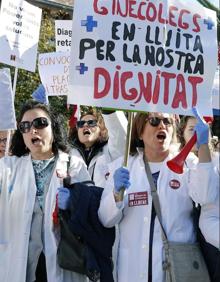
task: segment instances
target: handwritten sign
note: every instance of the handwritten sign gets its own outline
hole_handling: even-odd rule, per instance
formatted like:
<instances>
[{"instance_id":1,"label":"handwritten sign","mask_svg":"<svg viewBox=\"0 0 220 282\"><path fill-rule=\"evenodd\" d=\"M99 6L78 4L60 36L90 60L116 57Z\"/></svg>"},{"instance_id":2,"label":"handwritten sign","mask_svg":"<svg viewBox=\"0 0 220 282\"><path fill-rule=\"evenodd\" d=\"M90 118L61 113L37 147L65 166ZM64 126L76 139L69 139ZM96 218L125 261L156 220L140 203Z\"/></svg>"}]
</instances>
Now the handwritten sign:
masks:
<instances>
[{"instance_id":1,"label":"handwritten sign","mask_svg":"<svg viewBox=\"0 0 220 282\"><path fill-rule=\"evenodd\" d=\"M212 103L211 99L212 85L216 66L217 50L216 27L216 14L212 11L205 8L196 1L183 1L179 0L159 1L97 0L90 1L82 0L76 0L74 6L74 12L72 32L71 64L70 69L70 89L68 97L68 103L75 103L132 110L170 112L182 114L191 114L191 106L197 106L203 115L212 115Z\"/></svg>"},{"instance_id":2,"label":"handwritten sign","mask_svg":"<svg viewBox=\"0 0 220 282\"><path fill-rule=\"evenodd\" d=\"M30 4L25 1L19 0L1 0L0 27L0 62L16 67L24 69L30 71L35 72L37 51L39 36L42 10Z\"/></svg>"},{"instance_id":3,"label":"handwritten sign","mask_svg":"<svg viewBox=\"0 0 220 282\"><path fill-rule=\"evenodd\" d=\"M65 52L70 51L71 47L72 28L72 20L56 20L55 23L55 31L56 47L56 51L59 52Z\"/></svg>"},{"instance_id":4,"label":"handwritten sign","mask_svg":"<svg viewBox=\"0 0 220 282\"><path fill-rule=\"evenodd\" d=\"M41 54L39 55L38 66L40 76L42 83L45 88L47 95L50 96L67 95L68 93L69 76L70 54L69 52L56 52L58 53L52 52L54 53L47 53Z\"/></svg>"}]
</instances>

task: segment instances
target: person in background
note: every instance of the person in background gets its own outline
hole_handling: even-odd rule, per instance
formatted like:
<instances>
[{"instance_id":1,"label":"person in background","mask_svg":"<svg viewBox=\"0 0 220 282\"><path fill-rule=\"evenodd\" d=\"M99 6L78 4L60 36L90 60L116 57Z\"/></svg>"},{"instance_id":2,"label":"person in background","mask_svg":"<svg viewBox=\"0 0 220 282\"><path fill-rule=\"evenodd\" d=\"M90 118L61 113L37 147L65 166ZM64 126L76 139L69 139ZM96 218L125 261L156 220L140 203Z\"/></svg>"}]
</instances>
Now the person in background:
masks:
<instances>
[{"instance_id":1,"label":"person in background","mask_svg":"<svg viewBox=\"0 0 220 282\"><path fill-rule=\"evenodd\" d=\"M73 183L91 179L83 162L77 157L72 155L69 160L67 141L67 137L64 128L62 119L47 106L36 101L28 101L23 105L18 118L18 127L13 136L10 149L12 156L1 158L0 163L0 266L0 281L27 282L82 282L86 281L86 277L60 268L57 262L57 247L59 239L59 230L53 221L53 213L56 203L57 188L61 185L62 180L67 174L67 169Z\"/></svg>"},{"instance_id":2,"label":"person in background","mask_svg":"<svg viewBox=\"0 0 220 282\"><path fill-rule=\"evenodd\" d=\"M7 153L8 154L10 153L5 151L7 151L7 140L8 136L9 136L11 140L11 134L13 134L13 131L12 130L8 131L4 130L5 131L0 131L0 158L4 157ZM8 143L8 148L10 145L10 140Z\"/></svg>"},{"instance_id":3,"label":"person in background","mask_svg":"<svg viewBox=\"0 0 220 282\"><path fill-rule=\"evenodd\" d=\"M69 136L69 141L73 148L70 154L80 157L85 163L89 173L96 186L103 187L105 183L108 172L107 164L124 154L126 136L127 128L127 119L122 111L117 111L115 112L106 110L101 112L94 108L90 107L85 111L81 113L81 117L77 122L76 127L71 130ZM64 187L59 189L58 200L59 208L66 209L69 198L68 190ZM118 231L116 227L116 237L113 249L113 264L115 264L115 259L117 255L118 237ZM114 268L114 278L115 276L115 266Z\"/></svg>"},{"instance_id":4,"label":"person in background","mask_svg":"<svg viewBox=\"0 0 220 282\"><path fill-rule=\"evenodd\" d=\"M196 118L193 116L183 116L181 119L179 124L177 128L177 135L180 145L180 150L184 147L186 143L190 140L194 133L194 129L197 122ZM219 154L218 150L215 150L215 148L213 145L214 141L212 136L211 135L211 131L209 131L209 146L211 153L212 160L214 164L214 166L216 166L219 172ZM191 150L191 152L195 154L197 157L198 153L198 149L196 145L196 143Z\"/></svg>"},{"instance_id":5,"label":"person in background","mask_svg":"<svg viewBox=\"0 0 220 282\"><path fill-rule=\"evenodd\" d=\"M168 169L166 162L178 153L171 150L172 141L175 135L175 120L173 115L161 113L137 113L134 119L132 130L131 147L128 163L128 168L121 167L122 159L120 158L116 160L109 165L109 177L106 183L102 196L98 214L100 220L105 227L111 227L118 223L119 227L119 244L117 264L116 266L117 272L118 282L132 282L147 281L160 282L165 281L165 274L162 267L163 257L163 246L161 234L161 228L152 204L152 199L150 186L145 169L145 162L149 162L149 164L154 181L157 187L161 209L163 226L166 232L169 241L194 243L196 239L195 230L191 213L193 209L193 201L202 205L205 205L215 200L217 196L217 178L211 162L210 153L208 146L208 128L195 111L197 118L197 123L196 130L199 148L198 159L195 155L190 167L184 167L184 174L177 174ZM121 189L125 189L124 197L121 197ZM201 183L201 174L203 178Z\"/></svg>"},{"instance_id":6,"label":"person in background","mask_svg":"<svg viewBox=\"0 0 220 282\"><path fill-rule=\"evenodd\" d=\"M71 153L76 156L80 157L85 163L92 179L97 186L103 187L105 180L105 176L107 168L107 164L122 155L124 151L127 126L127 120L123 112L115 111L117 112L109 112L105 110L103 115L101 111L91 107L89 107L87 111L82 112L80 119L77 122L76 127L70 130L69 141L73 149L72 149Z\"/></svg>"},{"instance_id":7,"label":"person in background","mask_svg":"<svg viewBox=\"0 0 220 282\"><path fill-rule=\"evenodd\" d=\"M4 155L5 157L5 152L7 140L7 131L0 131L0 157L1 159Z\"/></svg>"},{"instance_id":8,"label":"person in background","mask_svg":"<svg viewBox=\"0 0 220 282\"><path fill-rule=\"evenodd\" d=\"M220 280L220 215L220 208L219 197L217 197L215 202L205 205L195 207L194 214L197 219L199 223L198 238L207 264L210 276L212 282L216 282ZM180 150L188 142L194 133L194 130L197 122L195 117L191 116L183 116L178 127L178 138L180 142ZM219 172L219 152L213 150L213 146L212 141L211 134L209 134L209 146L211 149L211 155L213 164ZM192 149L192 159L194 155L198 156L198 149L196 145ZM219 183L218 179L218 189L220 193Z\"/></svg>"}]
</instances>

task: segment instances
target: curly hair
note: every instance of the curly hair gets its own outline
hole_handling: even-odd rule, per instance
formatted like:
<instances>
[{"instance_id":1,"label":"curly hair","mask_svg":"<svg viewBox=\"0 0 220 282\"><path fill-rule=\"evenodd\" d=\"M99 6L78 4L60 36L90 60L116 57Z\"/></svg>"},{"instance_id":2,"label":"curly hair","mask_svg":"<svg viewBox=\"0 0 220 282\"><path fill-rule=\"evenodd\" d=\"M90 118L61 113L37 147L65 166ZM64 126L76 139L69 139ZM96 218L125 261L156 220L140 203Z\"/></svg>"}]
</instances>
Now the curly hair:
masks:
<instances>
[{"instance_id":1,"label":"curly hair","mask_svg":"<svg viewBox=\"0 0 220 282\"><path fill-rule=\"evenodd\" d=\"M100 130L100 135L98 140L97 141L101 143L107 141L109 137L108 134L108 129L107 129L102 115L100 111L95 108L91 107L88 107L88 108L81 112L80 120L85 116L90 115L94 116L96 118L98 126L99 126ZM80 140L78 138L78 131L76 127L73 128L69 130L69 140L70 144L74 139Z\"/></svg>"},{"instance_id":2,"label":"curly hair","mask_svg":"<svg viewBox=\"0 0 220 282\"><path fill-rule=\"evenodd\" d=\"M133 120L131 136L130 150L130 154L134 156L137 152L137 148L144 148L144 144L143 140L140 139L140 137L144 130L144 128L146 124L146 120L148 117L150 113L143 113L141 112L136 114L134 120ZM176 140L176 127L174 122L173 130L174 128L173 135L173 142L177 141ZM171 115L173 118L175 120L174 116L172 115Z\"/></svg>"},{"instance_id":3,"label":"curly hair","mask_svg":"<svg viewBox=\"0 0 220 282\"><path fill-rule=\"evenodd\" d=\"M68 152L69 148L67 140L67 134L64 125L64 121L62 116L61 115L57 115L54 110L44 104L42 104L34 100L28 100L22 107L18 116L17 121L18 125L20 123L25 113L30 110L37 109L41 109L47 114L51 121L51 126L53 135L52 152L56 155L58 154L58 150L60 150L64 152ZM28 148L26 147L22 134L18 128L13 135L10 148L12 155L14 155L20 157L29 153L30 152Z\"/></svg>"}]
</instances>

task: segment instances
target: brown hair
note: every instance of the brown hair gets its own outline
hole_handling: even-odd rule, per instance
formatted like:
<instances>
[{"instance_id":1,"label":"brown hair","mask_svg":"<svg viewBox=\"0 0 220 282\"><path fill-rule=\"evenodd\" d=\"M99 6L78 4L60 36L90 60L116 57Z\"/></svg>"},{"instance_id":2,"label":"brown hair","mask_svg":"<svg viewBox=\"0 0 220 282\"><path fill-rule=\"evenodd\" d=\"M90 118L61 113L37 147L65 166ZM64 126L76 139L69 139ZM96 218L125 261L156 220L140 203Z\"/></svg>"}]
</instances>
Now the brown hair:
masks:
<instances>
[{"instance_id":1,"label":"brown hair","mask_svg":"<svg viewBox=\"0 0 220 282\"><path fill-rule=\"evenodd\" d=\"M131 138L130 149L130 153L131 155L135 155L137 152L137 148L144 148L144 143L140 138L141 134L143 133L146 122L146 120L148 117L150 113L141 113L141 112L136 114L134 120L133 119ZM175 123L174 121L173 128L174 129L173 136L173 142L176 141L176 128ZM171 117L175 120L174 116L172 114Z\"/></svg>"},{"instance_id":2,"label":"brown hair","mask_svg":"<svg viewBox=\"0 0 220 282\"><path fill-rule=\"evenodd\" d=\"M195 117L193 116L182 116L179 123L177 127L177 136L178 140L180 143L180 148L179 148L180 150L184 147L186 143L184 137L184 131L186 127L187 123L189 119L195 119Z\"/></svg>"},{"instance_id":3,"label":"brown hair","mask_svg":"<svg viewBox=\"0 0 220 282\"><path fill-rule=\"evenodd\" d=\"M131 138L130 149L130 153L131 155L135 155L137 152L137 148L139 147L144 148L144 144L140 137L144 129L146 122L146 120L149 115L149 113L137 113L134 118L132 126Z\"/></svg>"},{"instance_id":4,"label":"brown hair","mask_svg":"<svg viewBox=\"0 0 220 282\"><path fill-rule=\"evenodd\" d=\"M97 109L92 107L89 107L81 111L80 121L84 116L90 115L94 116L96 118L98 126L99 126L100 130L100 135L98 141L102 143L103 142L107 141L109 137L108 134L108 129L106 128L104 120L102 115L100 111L100 110ZM75 138L79 139L78 138L77 128L75 127L71 129L70 128L69 134L69 138L70 142Z\"/></svg>"},{"instance_id":5,"label":"brown hair","mask_svg":"<svg viewBox=\"0 0 220 282\"><path fill-rule=\"evenodd\" d=\"M178 140L180 143L180 148L179 148L180 150L185 146L186 142L184 138L184 131L186 127L187 123L190 119L196 119L196 117L192 116L182 116L179 123L177 127L177 136ZM210 139L208 145L211 152L215 151L214 150L214 147L211 141Z\"/></svg>"}]
</instances>

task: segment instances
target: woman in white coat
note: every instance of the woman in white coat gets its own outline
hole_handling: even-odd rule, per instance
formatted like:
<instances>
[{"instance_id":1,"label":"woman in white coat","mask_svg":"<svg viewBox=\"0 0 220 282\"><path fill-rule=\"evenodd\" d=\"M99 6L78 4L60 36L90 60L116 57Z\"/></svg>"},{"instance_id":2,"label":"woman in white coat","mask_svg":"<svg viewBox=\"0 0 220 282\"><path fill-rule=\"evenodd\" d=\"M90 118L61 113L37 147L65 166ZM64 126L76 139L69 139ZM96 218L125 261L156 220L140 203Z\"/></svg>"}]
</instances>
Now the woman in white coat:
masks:
<instances>
[{"instance_id":1,"label":"woman in white coat","mask_svg":"<svg viewBox=\"0 0 220 282\"><path fill-rule=\"evenodd\" d=\"M219 249L220 247L220 230L219 232L220 217L219 212L220 214L219 203L219 198L218 196L215 203L210 203L210 205L206 205L201 207L201 213L199 222L201 230L207 242ZM185 116L181 118L181 121L178 127L178 136L180 143L180 149L189 141L192 136L194 132L194 128L196 125L196 121L195 117L191 116ZM212 147L211 140L209 137L209 146L212 150L211 151L211 156L213 164L219 173L219 152L215 152ZM196 144L191 151L193 154L198 155L198 150ZM218 185L218 189L220 193L219 187Z\"/></svg>"},{"instance_id":2,"label":"woman in white coat","mask_svg":"<svg viewBox=\"0 0 220 282\"><path fill-rule=\"evenodd\" d=\"M163 226L167 234L168 240L176 242L194 242L196 238L191 213L193 209L193 204L192 199L202 205L204 205L215 200L217 193L215 189L216 183L216 176L213 169L207 144L207 128L200 118L196 129L199 146L199 165L196 156L190 168L184 168L184 174L177 174L168 169L166 162L176 154L170 150L172 139L175 133L175 123L173 115L158 113L138 113L135 117L132 129L131 150L127 169L120 166L123 160L119 159L109 165L109 178L106 183L102 197L98 213L100 219L104 226L109 227L119 224L120 239L116 269L117 269L118 282L136 282L147 281L160 282L165 281L165 275L162 268L163 254L163 246L161 234L161 228L152 205L151 191L145 170L144 159L148 160L154 181L157 187L161 209ZM120 191L122 187L126 188L123 200L120 196ZM200 179L201 174L203 178L201 183Z\"/></svg>"},{"instance_id":3,"label":"woman in white coat","mask_svg":"<svg viewBox=\"0 0 220 282\"><path fill-rule=\"evenodd\" d=\"M212 282L216 282L220 280L220 229L219 231L220 223L220 210L219 195L214 202L209 204L196 207L195 211L197 215L198 219L199 227L201 232L198 233L201 247L209 271L210 277ZM196 121L195 117L191 116L185 116L181 118L180 123L178 127L178 135L180 143L180 149L189 141L192 136L194 132L194 128L196 125ZM209 142L209 147L212 149L211 154L212 162L216 169L219 175L219 152L213 151L213 147L211 142ZM198 154L197 146L194 146L191 151L192 156ZM187 159L187 165L189 165L190 158ZM218 190L220 193L219 180L218 182Z\"/></svg>"},{"instance_id":4,"label":"woman in white coat","mask_svg":"<svg viewBox=\"0 0 220 282\"><path fill-rule=\"evenodd\" d=\"M103 187L105 180L105 175L107 171L107 164L119 157L122 156L124 151L127 127L127 120L123 112L118 111L114 112L110 112L104 111L104 114L94 108L91 107L82 113L79 120L77 123L75 128L71 129L69 136L69 141L73 148L70 154L80 157L85 163L92 179L97 186Z\"/></svg>"},{"instance_id":5,"label":"woman in white coat","mask_svg":"<svg viewBox=\"0 0 220 282\"><path fill-rule=\"evenodd\" d=\"M57 188L61 185L62 178L66 176L69 157L67 153L67 144L62 123L58 116L54 114L48 107L35 101L29 101L23 106L18 119L18 128L13 136L11 147L12 156L0 159L0 281L9 282L31 282L35 281L40 282L85 282L87 277L61 269L57 263L57 246L59 239L58 227L53 223L53 212L55 207L56 201ZM70 161L69 172L73 182L77 182L91 179L84 164L78 157L72 157Z\"/></svg>"}]
</instances>

